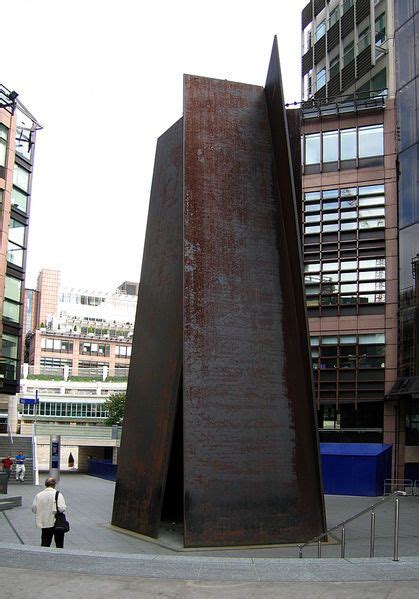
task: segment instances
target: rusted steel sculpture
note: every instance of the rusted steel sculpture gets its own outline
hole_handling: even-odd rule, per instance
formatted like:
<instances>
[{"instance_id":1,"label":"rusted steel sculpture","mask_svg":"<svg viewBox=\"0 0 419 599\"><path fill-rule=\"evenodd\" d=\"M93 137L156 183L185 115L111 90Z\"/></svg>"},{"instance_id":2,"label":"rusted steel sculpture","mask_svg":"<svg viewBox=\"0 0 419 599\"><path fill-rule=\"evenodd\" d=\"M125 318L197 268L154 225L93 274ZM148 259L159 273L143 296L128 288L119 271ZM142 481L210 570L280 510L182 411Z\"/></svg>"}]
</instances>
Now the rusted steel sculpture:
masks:
<instances>
[{"instance_id":1,"label":"rusted steel sculpture","mask_svg":"<svg viewBox=\"0 0 419 599\"><path fill-rule=\"evenodd\" d=\"M123 434L120 452L112 523L157 538L161 516L183 520L185 547L247 545L297 542L321 532L325 524L303 287L299 233L293 170L277 49L275 40L265 88L222 80L191 76L184 77L184 116L173 126L158 142L128 388ZM298 138L298 121L292 118L293 137Z\"/></svg>"}]
</instances>

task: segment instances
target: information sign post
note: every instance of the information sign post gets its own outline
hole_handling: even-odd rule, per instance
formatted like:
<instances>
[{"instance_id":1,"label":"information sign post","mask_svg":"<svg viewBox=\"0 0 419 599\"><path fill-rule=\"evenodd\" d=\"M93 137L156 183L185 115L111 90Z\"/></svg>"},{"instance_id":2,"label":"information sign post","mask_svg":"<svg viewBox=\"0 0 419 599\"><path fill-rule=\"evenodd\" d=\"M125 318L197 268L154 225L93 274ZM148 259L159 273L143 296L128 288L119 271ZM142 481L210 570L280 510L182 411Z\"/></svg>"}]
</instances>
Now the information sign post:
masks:
<instances>
[{"instance_id":1,"label":"information sign post","mask_svg":"<svg viewBox=\"0 0 419 599\"><path fill-rule=\"evenodd\" d=\"M50 467L49 476L53 477L57 482L60 477L60 455L61 437L58 435L51 435L50 446Z\"/></svg>"}]
</instances>

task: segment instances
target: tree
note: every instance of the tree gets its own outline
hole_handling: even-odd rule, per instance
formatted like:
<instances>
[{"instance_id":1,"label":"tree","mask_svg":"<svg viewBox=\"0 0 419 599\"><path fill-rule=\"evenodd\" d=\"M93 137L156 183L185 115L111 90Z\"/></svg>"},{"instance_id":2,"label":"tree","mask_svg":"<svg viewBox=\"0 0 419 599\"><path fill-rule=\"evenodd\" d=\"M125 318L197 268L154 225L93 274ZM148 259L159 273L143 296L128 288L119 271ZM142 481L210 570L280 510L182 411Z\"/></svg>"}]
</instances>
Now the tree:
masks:
<instances>
[{"instance_id":1,"label":"tree","mask_svg":"<svg viewBox=\"0 0 419 599\"><path fill-rule=\"evenodd\" d=\"M108 417L105 424L109 426L121 424L123 419L125 406L125 401L126 397L125 393L117 393L110 395L104 404L104 408L108 411Z\"/></svg>"}]
</instances>

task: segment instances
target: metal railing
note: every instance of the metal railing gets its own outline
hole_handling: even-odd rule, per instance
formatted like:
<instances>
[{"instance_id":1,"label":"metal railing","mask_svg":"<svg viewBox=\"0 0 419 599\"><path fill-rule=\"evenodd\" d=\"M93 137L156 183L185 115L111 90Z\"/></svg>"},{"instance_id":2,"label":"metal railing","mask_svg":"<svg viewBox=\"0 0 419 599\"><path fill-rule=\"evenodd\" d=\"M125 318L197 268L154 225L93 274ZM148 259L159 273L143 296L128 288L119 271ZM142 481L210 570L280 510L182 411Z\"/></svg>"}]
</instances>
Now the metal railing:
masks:
<instances>
[{"instance_id":1,"label":"metal railing","mask_svg":"<svg viewBox=\"0 0 419 599\"><path fill-rule=\"evenodd\" d=\"M370 558L374 557L375 551L375 510L388 501L393 500L395 505L394 522L393 549L393 561L399 561L398 553L399 549L399 496L406 496L406 492L402 491L395 491L395 492L381 499L377 502L338 524L328 529L320 535L317 536L302 544L298 544L299 558L303 558L303 548L309 545L317 544L318 554L318 558L322 558L322 539L330 535L335 536L331 533L340 529L341 535L340 543L341 547L340 557L345 559L346 549L346 526L353 521L370 512Z\"/></svg>"},{"instance_id":2,"label":"metal railing","mask_svg":"<svg viewBox=\"0 0 419 599\"><path fill-rule=\"evenodd\" d=\"M413 495L413 489L414 483L412 479L401 479L389 478L384 480L384 496L389 495L397 491L403 491L407 495Z\"/></svg>"}]
</instances>

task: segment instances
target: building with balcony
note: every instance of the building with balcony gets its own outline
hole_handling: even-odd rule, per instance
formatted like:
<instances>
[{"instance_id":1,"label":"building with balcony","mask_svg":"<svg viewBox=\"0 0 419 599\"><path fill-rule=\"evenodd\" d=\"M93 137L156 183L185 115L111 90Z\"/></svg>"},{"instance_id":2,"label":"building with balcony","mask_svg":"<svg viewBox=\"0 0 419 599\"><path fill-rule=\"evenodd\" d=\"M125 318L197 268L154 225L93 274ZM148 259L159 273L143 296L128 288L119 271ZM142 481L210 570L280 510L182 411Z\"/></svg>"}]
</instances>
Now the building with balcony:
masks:
<instances>
[{"instance_id":1,"label":"building with balcony","mask_svg":"<svg viewBox=\"0 0 419 599\"><path fill-rule=\"evenodd\" d=\"M393 478L403 478L409 474L416 478L419 472L418 345L418 288L416 282L416 257L419 251L417 176L417 75L415 64L418 18L412 2L388 0L311 0L302 11L302 93L301 118L303 178L302 226L306 295L312 351L315 392L321 441L340 442L382 442L393 444Z\"/></svg>"},{"instance_id":2,"label":"building with balcony","mask_svg":"<svg viewBox=\"0 0 419 599\"><path fill-rule=\"evenodd\" d=\"M26 256L29 222L34 151L37 130L41 128L38 122L18 99L18 94L0 84L0 245L0 310L1 314L0 325L1 346L0 367L0 425L3 431L7 428L7 416L10 408L14 414L16 400L15 395L19 390L22 341L22 328Z\"/></svg>"},{"instance_id":3,"label":"building with balcony","mask_svg":"<svg viewBox=\"0 0 419 599\"><path fill-rule=\"evenodd\" d=\"M63 287L60 282L60 271L43 268L39 275L37 289L30 294L31 290L27 290L27 306L31 308L31 314L27 313L27 320L35 324L35 328L28 334L27 357L31 375L53 376L57 374L66 378L86 377L97 376L100 380L118 377L126 378L130 361L133 330L137 300L138 284L125 282L114 291L108 292Z\"/></svg>"}]
</instances>

